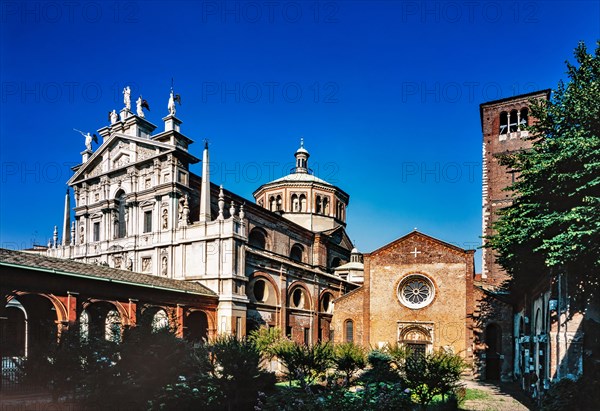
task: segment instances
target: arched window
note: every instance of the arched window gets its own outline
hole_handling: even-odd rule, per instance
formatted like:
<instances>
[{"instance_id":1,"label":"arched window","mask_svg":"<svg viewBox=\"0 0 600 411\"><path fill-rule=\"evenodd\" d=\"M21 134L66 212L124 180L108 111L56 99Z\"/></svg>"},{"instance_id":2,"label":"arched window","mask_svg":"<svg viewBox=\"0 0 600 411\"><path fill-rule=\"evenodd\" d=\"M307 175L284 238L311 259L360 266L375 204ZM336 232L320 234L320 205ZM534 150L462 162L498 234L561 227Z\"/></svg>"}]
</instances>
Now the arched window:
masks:
<instances>
[{"instance_id":1,"label":"arched window","mask_svg":"<svg viewBox=\"0 0 600 411\"><path fill-rule=\"evenodd\" d=\"M519 128L521 129L529 125L528 120L528 108L523 108L522 110L521 108L520 115Z\"/></svg>"},{"instance_id":2,"label":"arched window","mask_svg":"<svg viewBox=\"0 0 600 411\"><path fill-rule=\"evenodd\" d=\"M509 129L511 133L514 132L518 131L518 116L519 118L518 110L514 109L510 111L509 124Z\"/></svg>"},{"instance_id":3,"label":"arched window","mask_svg":"<svg viewBox=\"0 0 600 411\"><path fill-rule=\"evenodd\" d=\"M354 340L354 325L353 320L349 319L345 321L345 336L344 340L347 342L353 342Z\"/></svg>"},{"instance_id":4,"label":"arched window","mask_svg":"<svg viewBox=\"0 0 600 411\"><path fill-rule=\"evenodd\" d=\"M295 244L291 249L290 255L290 259L294 261L301 262L303 261L303 251L304 251L302 246L298 244Z\"/></svg>"},{"instance_id":5,"label":"arched window","mask_svg":"<svg viewBox=\"0 0 600 411\"><path fill-rule=\"evenodd\" d=\"M329 201L328 197L324 197L323 200L323 212L325 215L329 215Z\"/></svg>"},{"instance_id":6,"label":"arched window","mask_svg":"<svg viewBox=\"0 0 600 411\"><path fill-rule=\"evenodd\" d=\"M317 214L321 214L322 212L322 200L321 196L317 195L315 201L315 211Z\"/></svg>"},{"instance_id":7,"label":"arched window","mask_svg":"<svg viewBox=\"0 0 600 411\"><path fill-rule=\"evenodd\" d=\"M273 284L264 277L259 276L250 280L247 288L246 286L246 292L248 297L251 302L255 302L260 303L271 305L276 305L278 301L278 294L277 290Z\"/></svg>"},{"instance_id":8,"label":"arched window","mask_svg":"<svg viewBox=\"0 0 600 411\"><path fill-rule=\"evenodd\" d=\"M294 193L291 197L292 209L293 212L295 212L299 211L299 200L297 195L295 194Z\"/></svg>"},{"instance_id":9,"label":"arched window","mask_svg":"<svg viewBox=\"0 0 600 411\"><path fill-rule=\"evenodd\" d=\"M276 199L276 211L281 211L283 207L282 199L280 195L278 195Z\"/></svg>"},{"instance_id":10,"label":"arched window","mask_svg":"<svg viewBox=\"0 0 600 411\"><path fill-rule=\"evenodd\" d=\"M303 194L301 194L299 198L299 210L297 211L305 212L303 211L307 211L306 196Z\"/></svg>"},{"instance_id":11,"label":"arched window","mask_svg":"<svg viewBox=\"0 0 600 411\"><path fill-rule=\"evenodd\" d=\"M168 317L166 312L162 309L158 309L160 310L157 310L152 319L151 328L153 332L157 332L166 329L168 329L169 325Z\"/></svg>"},{"instance_id":12,"label":"arched window","mask_svg":"<svg viewBox=\"0 0 600 411\"><path fill-rule=\"evenodd\" d=\"M117 194L115 204L117 208L117 218L115 222L115 238L123 238L127 235L126 230L126 197L125 192L121 191Z\"/></svg>"},{"instance_id":13,"label":"arched window","mask_svg":"<svg viewBox=\"0 0 600 411\"><path fill-rule=\"evenodd\" d=\"M249 245L256 248L261 249L266 249L266 234L262 229L258 228L253 228L250 233L249 236Z\"/></svg>"},{"instance_id":14,"label":"arched window","mask_svg":"<svg viewBox=\"0 0 600 411\"><path fill-rule=\"evenodd\" d=\"M105 339L108 341L115 342L117 343L121 341L121 318L117 310L113 309L106 314L105 323Z\"/></svg>"},{"instance_id":15,"label":"arched window","mask_svg":"<svg viewBox=\"0 0 600 411\"><path fill-rule=\"evenodd\" d=\"M310 309L311 307L310 299L306 290L300 286L296 286L289 295L289 305L293 308L306 309Z\"/></svg>"},{"instance_id":16,"label":"arched window","mask_svg":"<svg viewBox=\"0 0 600 411\"><path fill-rule=\"evenodd\" d=\"M499 134L507 134L508 132L508 113L506 112L501 112L500 115L500 125Z\"/></svg>"},{"instance_id":17,"label":"arched window","mask_svg":"<svg viewBox=\"0 0 600 411\"><path fill-rule=\"evenodd\" d=\"M89 337L90 318L89 314L86 310L82 310L79 318L80 328L80 338L83 340L87 340Z\"/></svg>"},{"instance_id":18,"label":"arched window","mask_svg":"<svg viewBox=\"0 0 600 411\"><path fill-rule=\"evenodd\" d=\"M325 293L324 293L321 299L320 310L325 313L332 313L333 309L333 296L331 293L327 292Z\"/></svg>"},{"instance_id":19,"label":"arched window","mask_svg":"<svg viewBox=\"0 0 600 411\"><path fill-rule=\"evenodd\" d=\"M276 200L274 196L271 196L269 199L269 207L270 211L275 211L276 209Z\"/></svg>"},{"instance_id":20,"label":"arched window","mask_svg":"<svg viewBox=\"0 0 600 411\"><path fill-rule=\"evenodd\" d=\"M254 282L253 287L253 295L257 302L264 302L268 297L268 288L265 286L267 285L265 280L259 279Z\"/></svg>"}]
</instances>

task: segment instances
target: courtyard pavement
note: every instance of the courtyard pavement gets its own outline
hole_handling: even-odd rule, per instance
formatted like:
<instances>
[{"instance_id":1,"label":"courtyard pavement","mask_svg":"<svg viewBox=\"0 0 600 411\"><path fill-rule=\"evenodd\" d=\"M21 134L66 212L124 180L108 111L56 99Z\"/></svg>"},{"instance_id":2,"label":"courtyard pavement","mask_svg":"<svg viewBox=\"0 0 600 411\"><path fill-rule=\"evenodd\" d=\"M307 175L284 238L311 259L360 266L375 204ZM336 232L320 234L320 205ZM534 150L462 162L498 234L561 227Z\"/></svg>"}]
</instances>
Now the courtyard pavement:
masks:
<instances>
[{"instance_id":1,"label":"courtyard pavement","mask_svg":"<svg viewBox=\"0 0 600 411\"><path fill-rule=\"evenodd\" d=\"M486 398L469 400L465 401L459 410L472 411L526 411L534 409L531 400L520 389L516 384L508 383L491 383L472 380L464 380L466 389L472 389L482 391L482 395Z\"/></svg>"}]
</instances>

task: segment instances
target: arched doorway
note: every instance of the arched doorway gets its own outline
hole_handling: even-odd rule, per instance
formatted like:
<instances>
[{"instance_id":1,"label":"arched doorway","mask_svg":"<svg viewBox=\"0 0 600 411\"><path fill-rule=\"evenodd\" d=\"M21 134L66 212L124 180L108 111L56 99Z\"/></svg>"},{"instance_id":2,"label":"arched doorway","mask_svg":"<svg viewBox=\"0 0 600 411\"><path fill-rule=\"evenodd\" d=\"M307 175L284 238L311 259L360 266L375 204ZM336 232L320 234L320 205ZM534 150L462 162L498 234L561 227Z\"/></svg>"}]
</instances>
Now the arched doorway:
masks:
<instances>
[{"instance_id":1,"label":"arched doorway","mask_svg":"<svg viewBox=\"0 0 600 411\"><path fill-rule=\"evenodd\" d=\"M22 325L26 330L24 336L24 342L23 355L32 356L42 355L50 344L56 341L58 334L58 321L59 317L55 306L50 300L44 296L33 294L26 294L15 297L8 305L20 310L24 314L21 320L27 320ZM18 315L15 310L12 314Z\"/></svg>"},{"instance_id":2,"label":"arched doorway","mask_svg":"<svg viewBox=\"0 0 600 411\"><path fill-rule=\"evenodd\" d=\"M499 325L494 323L487 325L485 332L486 354L486 379L491 380L500 380L501 366L502 338L502 331Z\"/></svg>"},{"instance_id":3,"label":"arched doorway","mask_svg":"<svg viewBox=\"0 0 600 411\"><path fill-rule=\"evenodd\" d=\"M12 299L6 306L5 313L6 317L4 321L0 321L0 344L2 357L25 357L27 354L27 315L23 306L16 299Z\"/></svg>"},{"instance_id":4,"label":"arched doorway","mask_svg":"<svg viewBox=\"0 0 600 411\"><path fill-rule=\"evenodd\" d=\"M186 325L187 331L185 336L189 341L196 342L201 342L208 338L208 318L205 312L199 311L193 311L187 316L186 321Z\"/></svg>"},{"instance_id":5,"label":"arched doorway","mask_svg":"<svg viewBox=\"0 0 600 411\"><path fill-rule=\"evenodd\" d=\"M85 311L80 318L81 323L80 328L83 336L106 340L117 343L121 341L123 320L116 306L106 301L97 301L85 307Z\"/></svg>"}]
</instances>

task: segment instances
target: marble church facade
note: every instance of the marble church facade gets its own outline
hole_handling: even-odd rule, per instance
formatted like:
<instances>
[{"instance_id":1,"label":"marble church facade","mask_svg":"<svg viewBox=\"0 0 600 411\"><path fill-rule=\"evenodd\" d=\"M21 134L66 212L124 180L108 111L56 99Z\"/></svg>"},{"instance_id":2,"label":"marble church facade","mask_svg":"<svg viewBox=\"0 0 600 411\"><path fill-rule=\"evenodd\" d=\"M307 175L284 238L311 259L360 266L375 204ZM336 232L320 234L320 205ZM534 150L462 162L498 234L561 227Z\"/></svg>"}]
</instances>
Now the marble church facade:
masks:
<instances>
[{"instance_id":1,"label":"marble church facade","mask_svg":"<svg viewBox=\"0 0 600 411\"><path fill-rule=\"evenodd\" d=\"M46 252L49 256L96 264L178 280L198 282L219 295L216 332L242 335L261 325L277 326L297 341L311 343L319 339L328 340L334 299L357 286L335 274L333 268L349 261L352 245L345 231L345 211L350 198L344 191L314 176L308 166L309 153L302 145L295 154L296 166L289 175L260 187L255 193L255 201L249 201L223 188L210 183L209 148L205 143L202 161L202 177L192 173L189 166L201 161L188 151L193 140L183 135L171 93L168 115L163 120L165 129L155 132L157 127L145 119L141 107L135 115L127 105L119 114L111 113L110 124L98 130L101 140L95 152L87 140L81 163L67 183L74 193L74 217L71 222L69 193L66 197L62 240L58 241L57 229L53 243Z\"/></svg>"}]
</instances>

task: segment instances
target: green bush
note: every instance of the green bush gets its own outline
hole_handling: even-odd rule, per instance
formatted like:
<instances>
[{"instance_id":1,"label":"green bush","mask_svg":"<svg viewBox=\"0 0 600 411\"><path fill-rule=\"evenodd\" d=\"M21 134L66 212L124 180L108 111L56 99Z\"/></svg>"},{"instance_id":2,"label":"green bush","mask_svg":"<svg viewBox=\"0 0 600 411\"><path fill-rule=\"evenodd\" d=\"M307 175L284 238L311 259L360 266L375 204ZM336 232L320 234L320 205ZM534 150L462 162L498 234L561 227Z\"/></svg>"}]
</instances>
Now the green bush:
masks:
<instances>
[{"instance_id":1,"label":"green bush","mask_svg":"<svg viewBox=\"0 0 600 411\"><path fill-rule=\"evenodd\" d=\"M293 380L297 380L302 388L306 389L310 385L314 384L317 379L324 376L327 369L331 366L333 358L333 350L331 344L320 342L311 346L299 344L289 340L282 340L275 346L274 351L276 355L286 369L285 373L290 384Z\"/></svg>"},{"instance_id":2,"label":"green bush","mask_svg":"<svg viewBox=\"0 0 600 411\"><path fill-rule=\"evenodd\" d=\"M459 387L460 377L466 366L465 362L460 356L440 350L430 354L422 355L413 354L407 357L402 370L404 385L412 391L414 397L423 409L431 402L436 395L441 395L443 400L449 394Z\"/></svg>"},{"instance_id":3,"label":"green bush","mask_svg":"<svg viewBox=\"0 0 600 411\"><path fill-rule=\"evenodd\" d=\"M381 382L396 383L400 382L400 375L391 355L386 352L379 350L373 350L369 352L367 359L370 367L360 378L364 383L377 383Z\"/></svg>"},{"instance_id":4,"label":"green bush","mask_svg":"<svg viewBox=\"0 0 600 411\"><path fill-rule=\"evenodd\" d=\"M344 387L334 386L316 392L295 388L283 389L271 397L260 398L255 410L260 411L319 411L323 410L348 411L373 411L408 410L412 408L410 396L399 384L379 383L372 383L358 389L357 391L351 391Z\"/></svg>"},{"instance_id":5,"label":"green bush","mask_svg":"<svg viewBox=\"0 0 600 411\"><path fill-rule=\"evenodd\" d=\"M344 375L344 385L350 385L352 378L357 371L363 369L366 364L366 354L364 348L351 342L335 345L333 351L333 364L335 365L336 371Z\"/></svg>"},{"instance_id":6,"label":"green bush","mask_svg":"<svg viewBox=\"0 0 600 411\"><path fill-rule=\"evenodd\" d=\"M238 339L234 336L221 336L208 345L208 350L214 365L212 372L217 384L224 396L229 410L238 410L250 408L257 398L258 392L267 390L275 384L275 375L262 370L260 366L261 354L254 344L245 339Z\"/></svg>"},{"instance_id":7,"label":"green bush","mask_svg":"<svg viewBox=\"0 0 600 411\"><path fill-rule=\"evenodd\" d=\"M276 347L284 338L280 328L274 327L269 328L267 327L261 327L260 329L252 331L249 336L248 339L259 351L267 360L271 360L276 355L275 351Z\"/></svg>"}]
</instances>

